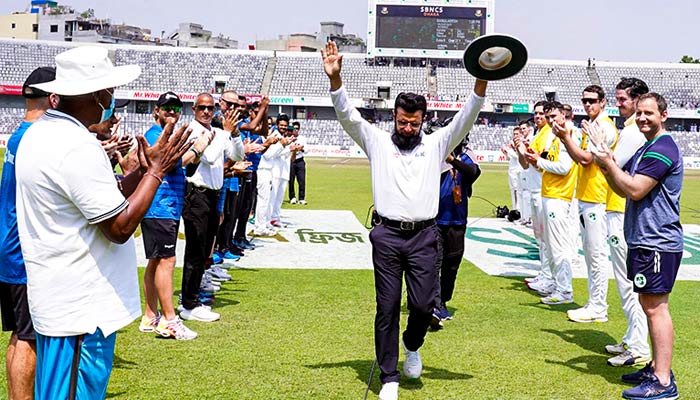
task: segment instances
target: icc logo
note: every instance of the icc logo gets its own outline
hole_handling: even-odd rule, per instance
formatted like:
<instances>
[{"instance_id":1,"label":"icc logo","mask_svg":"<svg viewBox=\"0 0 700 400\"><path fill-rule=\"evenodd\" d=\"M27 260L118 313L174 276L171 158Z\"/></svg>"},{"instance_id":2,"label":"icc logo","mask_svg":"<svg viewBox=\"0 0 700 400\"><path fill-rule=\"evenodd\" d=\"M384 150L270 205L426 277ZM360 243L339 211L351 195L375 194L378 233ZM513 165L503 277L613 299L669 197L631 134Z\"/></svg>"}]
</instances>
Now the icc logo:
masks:
<instances>
[{"instance_id":1,"label":"icc logo","mask_svg":"<svg viewBox=\"0 0 700 400\"><path fill-rule=\"evenodd\" d=\"M480 10L476 10L475 15L475 17L482 17L483 15L482 10L478 9Z\"/></svg>"},{"instance_id":2,"label":"icc logo","mask_svg":"<svg viewBox=\"0 0 700 400\"><path fill-rule=\"evenodd\" d=\"M381 14L384 15L390 14L389 13L389 11L387 7L382 7L382 9L380 11Z\"/></svg>"}]
</instances>

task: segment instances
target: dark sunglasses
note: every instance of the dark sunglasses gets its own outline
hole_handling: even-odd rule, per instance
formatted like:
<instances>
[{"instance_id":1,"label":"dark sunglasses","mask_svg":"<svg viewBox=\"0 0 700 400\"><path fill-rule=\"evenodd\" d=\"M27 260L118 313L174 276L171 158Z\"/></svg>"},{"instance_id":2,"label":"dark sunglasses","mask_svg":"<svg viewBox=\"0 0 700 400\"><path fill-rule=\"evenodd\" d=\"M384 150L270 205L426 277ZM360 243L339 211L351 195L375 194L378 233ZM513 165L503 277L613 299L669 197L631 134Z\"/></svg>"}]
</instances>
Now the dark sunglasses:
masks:
<instances>
[{"instance_id":1,"label":"dark sunglasses","mask_svg":"<svg viewBox=\"0 0 700 400\"><path fill-rule=\"evenodd\" d=\"M584 104L594 104L599 102L599 99L586 98L582 98L581 101Z\"/></svg>"},{"instance_id":2,"label":"dark sunglasses","mask_svg":"<svg viewBox=\"0 0 700 400\"><path fill-rule=\"evenodd\" d=\"M210 106L204 105L196 105L195 108L198 111L205 111L203 110L213 111L215 110L215 106L211 105Z\"/></svg>"},{"instance_id":3,"label":"dark sunglasses","mask_svg":"<svg viewBox=\"0 0 700 400\"><path fill-rule=\"evenodd\" d=\"M238 103L236 102L229 101L222 98L220 100L225 103L228 107L237 107L238 105Z\"/></svg>"},{"instance_id":4,"label":"dark sunglasses","mask_svg":"<svg viewBox=\"0 0 700 400\"><path fill-rule=\"evenodd\" d=\"M165 105L160 107L161 110L167 112L172 112L179 113L181 112L181 108L180 106L166 105Z\"/></svg>"}]
</instances>

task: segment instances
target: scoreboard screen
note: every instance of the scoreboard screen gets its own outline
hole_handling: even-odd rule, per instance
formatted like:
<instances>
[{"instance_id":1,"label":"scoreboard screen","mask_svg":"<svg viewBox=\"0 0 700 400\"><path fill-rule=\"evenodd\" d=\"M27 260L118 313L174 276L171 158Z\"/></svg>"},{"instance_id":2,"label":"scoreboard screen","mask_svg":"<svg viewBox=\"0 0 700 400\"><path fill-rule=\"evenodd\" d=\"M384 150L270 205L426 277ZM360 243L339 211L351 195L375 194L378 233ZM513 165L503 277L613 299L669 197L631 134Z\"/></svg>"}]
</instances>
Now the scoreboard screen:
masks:
<instances>
[{"instance_id":1,"label":"scoreboard screen","mask_svg":"<svg viewBox=\"0 0 700 400\"><path fill-rule=\"evenodd\" d=\"M370 18L370 27L374 31L368 31L368 43L369 55L378 56L417 56L451 58L460 58L463 51L473 40L493 30L493 17L486 1L479 6L459 6L425 5L430 3L420 1L421 5L404 5L410 1L405 1L400 4L379 4L371 1Z\"/></svg>"}]
</instances>

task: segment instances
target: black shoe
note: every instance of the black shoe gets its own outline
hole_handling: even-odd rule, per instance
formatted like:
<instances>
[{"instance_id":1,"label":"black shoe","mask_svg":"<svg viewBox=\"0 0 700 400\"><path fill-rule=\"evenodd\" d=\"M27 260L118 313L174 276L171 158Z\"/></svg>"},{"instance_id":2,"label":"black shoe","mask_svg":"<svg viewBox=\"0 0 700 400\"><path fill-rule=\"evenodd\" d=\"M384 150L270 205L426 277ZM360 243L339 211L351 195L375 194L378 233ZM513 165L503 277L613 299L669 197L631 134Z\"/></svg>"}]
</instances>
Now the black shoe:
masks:
<instances>
[{"instance_id":1,"label":"black shoe","mask_svg":"<svg viewBox=\"0 0 700 400\"><path fill-rule=\"evenodd\" d=\"M439 310L435 309L432 315L432 318L430 322L430 328L434 331L441 330L444 326L442 320L438 314Z\"/></svg>"}]
</instances>

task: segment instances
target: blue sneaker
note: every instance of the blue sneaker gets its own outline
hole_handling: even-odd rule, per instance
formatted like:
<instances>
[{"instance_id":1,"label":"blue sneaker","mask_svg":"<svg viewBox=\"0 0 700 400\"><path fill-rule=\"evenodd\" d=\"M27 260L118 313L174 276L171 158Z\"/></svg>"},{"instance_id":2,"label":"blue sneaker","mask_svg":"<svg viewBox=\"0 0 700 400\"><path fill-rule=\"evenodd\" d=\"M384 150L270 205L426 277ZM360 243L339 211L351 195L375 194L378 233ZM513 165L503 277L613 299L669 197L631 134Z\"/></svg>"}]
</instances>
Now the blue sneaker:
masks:
<instances>
[{"instance_id":1,"label":"blue sneaker","mask_svg":"<svg viewBox=\"0 0 700 400\"><path fill-rule=\"evenodd\" d=\"M648 377L654 374L654 369L651 364L649 361L642 369L632 373L622 375L621 380L626 383L639 385L650 378ZM673 371L671 371L671 380L676 382L676 380Z\"/></svg>"},{"instance_id":2,"label":"blue sneaker","mask_svg":"<svg viewBox=\"0 0 700 400\"><path fill-rule=\"evenodd\" d=\"M248 241L244 239L240 240L235 240L233 241L233 245L243 250L252 250L256 247L253 244Z\"/></svg>"},{"instance_id":3,"label":"blue sneaker","mask_svg":"<svg viewBox=\"0 0 700 400\"><path fill-rule=\"evenodd\" d=\"M212 263L215 265L223 263L223 255L221 252L217 251L215 251L212 256Z\"/></svg>"},{"instance_id":4,"label":"blue sneaker","mask_svg":"<svg viewBox=\"0 0 700 400\"><path fill-rule=\"evenodd\" d=\"M665 386L661 384L656 376L652 373L646 376L647 380L641 383L640 385L622 392L622 398L633 400L658 399L677 399L679 396L676 384L673 378L671 378L669 386Z\"/></svg>"},{"instance_id":5,"label":"blue sneaker","mask_svg":"<svg viewBox=\"0 0 700 400\"><path fill-rule=\"evenodd\" d=\"M445 304L443 303L440 307L436 309L439 316L441 320L445 321L446 320L452 320L452 316L448 310Z\"/></svg>"},{"instance_id":6,"label":"blue sneaker","mask_svg":"<svg viewBox=\"0 0 700 400\"><path fill-rule=\"evenodd\" d=\"M238 255L236 255L231 252L227 250L223 255L223 258L227 260L234 261L238 261L241 257Z\"/></svg>"}]
</instances>

